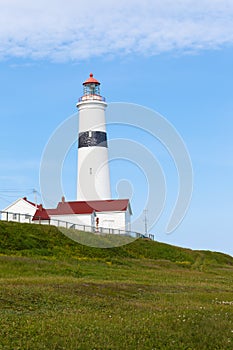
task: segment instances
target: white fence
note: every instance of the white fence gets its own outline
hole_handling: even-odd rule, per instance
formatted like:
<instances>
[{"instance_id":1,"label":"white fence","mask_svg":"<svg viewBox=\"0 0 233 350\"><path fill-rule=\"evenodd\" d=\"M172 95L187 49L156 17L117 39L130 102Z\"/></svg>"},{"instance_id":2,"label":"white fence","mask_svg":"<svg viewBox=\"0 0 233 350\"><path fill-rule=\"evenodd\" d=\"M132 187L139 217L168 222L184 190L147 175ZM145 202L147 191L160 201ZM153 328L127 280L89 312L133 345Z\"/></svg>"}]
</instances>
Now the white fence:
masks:
<instances>
[{"instance_id":1,"label":"white fence","mask_svg":"<svg viewBox=\"0 0 233 350\"><path fill-rule=\"evenodd\" d=\"M45 224L68 229L72 229L82 231L95 233L102 234L115 234L133 237L136 238L146 238L154 240L154 235L152 234L145 235L135 231L129 231L117 229L100 227L97 228L94 226L76 224L60 220L50 219L45 222L39 217L34 217L36 220L36 222L33 221L33 216L26 214L14 213L10 212L0 211L0 220L4 221L13 222L23 223L38 224Z\"/></svg>"}]
</instances>

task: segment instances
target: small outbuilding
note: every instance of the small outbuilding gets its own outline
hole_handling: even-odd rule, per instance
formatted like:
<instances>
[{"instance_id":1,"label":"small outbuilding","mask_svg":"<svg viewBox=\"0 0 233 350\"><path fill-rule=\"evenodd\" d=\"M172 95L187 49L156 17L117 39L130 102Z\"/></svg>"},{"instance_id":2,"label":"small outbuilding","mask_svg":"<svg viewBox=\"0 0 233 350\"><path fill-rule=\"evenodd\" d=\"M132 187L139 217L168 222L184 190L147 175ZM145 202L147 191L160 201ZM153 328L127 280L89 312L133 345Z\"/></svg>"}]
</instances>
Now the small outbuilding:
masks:
<instances>
[{"instance_id":1,"label":"small outbuilding","mask_svg":"<svg viewBox=\"0 0 233 350\"><path fill-rule=\"evenodd\" d=\"M31 222L32 218L35 214L39 206L39 205L36 204L28 200L27 197L23 197L25 198L20 198L15 201L6 208L2 210L2 212L1 219L7 221L15 221L24 223L28 223Z\"/></svg>"}]
</instances>

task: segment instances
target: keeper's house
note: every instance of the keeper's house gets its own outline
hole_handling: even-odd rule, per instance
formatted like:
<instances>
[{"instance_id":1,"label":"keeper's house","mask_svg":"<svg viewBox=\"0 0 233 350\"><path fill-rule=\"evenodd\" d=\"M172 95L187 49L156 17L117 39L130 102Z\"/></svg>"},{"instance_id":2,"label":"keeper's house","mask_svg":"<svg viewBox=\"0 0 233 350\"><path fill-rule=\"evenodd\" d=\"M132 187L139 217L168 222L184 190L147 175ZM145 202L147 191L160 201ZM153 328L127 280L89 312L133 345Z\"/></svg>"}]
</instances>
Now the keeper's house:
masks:
<instances>
[{"instance_id":1,"label":"keeper's house","mask_svg":"<svg viewBox=\"0 0 233 350\"><path fill-rule=\"evenodd\" d=\"M56 209L46 209L41 205L37 205L29 201L25 197L18 200L11 205L4 209L4 213L2 215L2 220L22 222L32 222L38 224L43 224L68 227L72 227L73 225L88 226L97 229L101 228L117 230L131 231L130 219L132 214L130 204L128 199L111 200L77 201L66 202L63 196L61 203L59 202Z\"/></svg>"}]
</instances>

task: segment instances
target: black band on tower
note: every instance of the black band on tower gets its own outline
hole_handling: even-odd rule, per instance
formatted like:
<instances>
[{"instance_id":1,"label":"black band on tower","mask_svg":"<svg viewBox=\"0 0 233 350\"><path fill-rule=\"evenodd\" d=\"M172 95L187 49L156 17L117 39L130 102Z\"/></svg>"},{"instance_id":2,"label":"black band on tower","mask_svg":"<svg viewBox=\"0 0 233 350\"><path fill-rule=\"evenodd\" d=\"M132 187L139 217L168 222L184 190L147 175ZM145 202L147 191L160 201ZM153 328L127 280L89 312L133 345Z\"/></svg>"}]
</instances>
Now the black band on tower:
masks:
<instances>
[{"instance_id":1,"label":"black band on tower","mask_svg":"<svg viewBox=\"0 0 233 350\"><path fill-rule=\"evenodd\" d=\"M87 147L97 146L102 147L107 147L107 136L106 132L98 131L86 131L88 132L83 132L79 133L78 148Z\"/></svg>"}]
</instances>

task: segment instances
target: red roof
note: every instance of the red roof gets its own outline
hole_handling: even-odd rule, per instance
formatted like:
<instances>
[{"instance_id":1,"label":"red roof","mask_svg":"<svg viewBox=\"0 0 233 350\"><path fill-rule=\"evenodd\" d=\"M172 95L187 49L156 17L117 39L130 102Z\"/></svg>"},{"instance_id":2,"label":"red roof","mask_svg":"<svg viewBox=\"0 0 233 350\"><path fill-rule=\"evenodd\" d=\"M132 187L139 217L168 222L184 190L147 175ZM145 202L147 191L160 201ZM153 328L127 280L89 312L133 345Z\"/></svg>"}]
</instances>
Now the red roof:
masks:
<instances>
[{"instance_id":1,"label":"red roof","mask_svg":"<svg viewBox=\"0 0 233 350\"><path fill-rule=\"evenodd\" d=\"M34 206L38 207L39 206L34 203L28 200L27 197L25 197L21 199L23 199L23 200Z\"/></svg>"},{"instance_id":2,"label":"red roof","mask_svg":"<svg viewBox=\"0 0 233 350\"><path fill-rule=\"evenodd\" d=\"M122 199L118 200L109 200L87 201L83 201L63 202L59 202L56 209L47 209L41 208L37 210L35 214L33 219L34 221L39 219L42 220L49 220L51 216L58 215L86 214L91 214L94 212L98 212L121 211L126 211L129 206L130 213L131 211L128 199Z\"/></svg>"},{"instance_id":3,"label":"red roof","mask_svg":"<svg viewBox=\"0 0 233 350\"><path fill-rule=\"evenodd\" d=\"M100 82L94 78L93 77L93 73L90 73L90 77L83 83L83 85L90 84L92 83L93 85L93 83L99 85L100 85Z\"/></svg>"},{"instance_id":4,"label":"red roof","mask_svg":"<svg viewBox=\"0 0 233 350\"><path fill-rule=\"evenodd\" d=\"M43 209L37 209L36 213L35 213L33 218L32 221L43 220L50 220L50 218L48 214L46 209L42 208Z\"/></svg>"},{"instance_id":5,"label":"red roof","mask_svg":"<svg viewBox=\"0 0 233 350\"><path fill-rule=\"evenodd\" d=\"M52 210L51 214L56 215L63 214L89 214L93 213L93 211L97 212L116 211L126 211L129 203L129 199L125 199L121 200L105 200L89 201L85 201L63 202L65 203L59 202L57 208L58 209ZM54 213L56 212L57 214Z\"/></svg>"}]
</instances>

